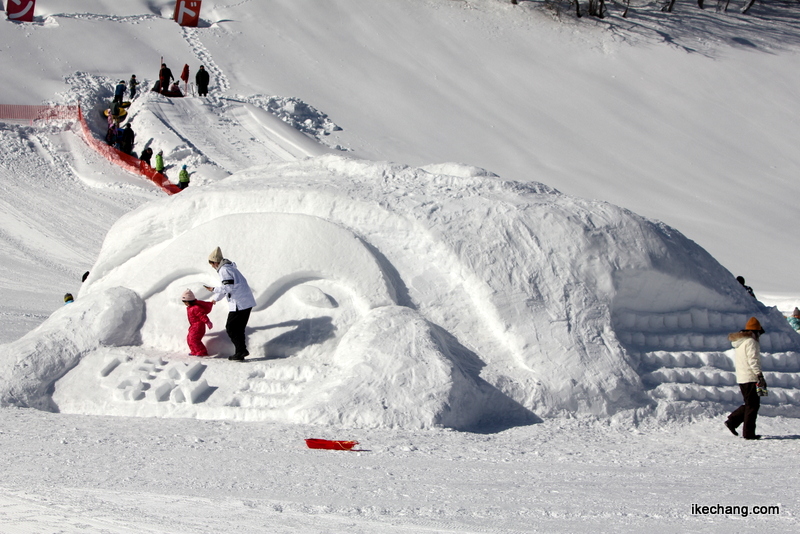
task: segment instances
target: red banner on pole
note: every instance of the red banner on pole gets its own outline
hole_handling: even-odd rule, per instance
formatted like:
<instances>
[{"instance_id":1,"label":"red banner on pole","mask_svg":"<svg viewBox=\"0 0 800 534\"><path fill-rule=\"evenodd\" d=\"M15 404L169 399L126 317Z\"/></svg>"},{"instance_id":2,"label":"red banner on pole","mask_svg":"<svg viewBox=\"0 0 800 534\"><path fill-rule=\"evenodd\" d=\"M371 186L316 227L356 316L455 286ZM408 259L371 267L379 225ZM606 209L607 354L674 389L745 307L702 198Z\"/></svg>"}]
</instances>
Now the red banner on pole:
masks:
<instances>
[{"instance_id":1,"label":"red banner on pole","mask_svg":"<svg viewBox=\"0 0 800 534\"><path fill-rule=\"evenodd\" d=\"M200 18L201 0L177 0L174 13L174 19L180 26L194 27L198 26Z\"/></svg>"},{"instance_id":2,"label":"red banner on pole","mask_svg":"<svg viewBox=\"0 0 800 534\"><path fill-rule=\"evenodd\" d=\"M33 22L33 17L35 6L35 0L7 0L6 10L8 19L11 20L25 22Z\"/></svg>"}]
</instances>

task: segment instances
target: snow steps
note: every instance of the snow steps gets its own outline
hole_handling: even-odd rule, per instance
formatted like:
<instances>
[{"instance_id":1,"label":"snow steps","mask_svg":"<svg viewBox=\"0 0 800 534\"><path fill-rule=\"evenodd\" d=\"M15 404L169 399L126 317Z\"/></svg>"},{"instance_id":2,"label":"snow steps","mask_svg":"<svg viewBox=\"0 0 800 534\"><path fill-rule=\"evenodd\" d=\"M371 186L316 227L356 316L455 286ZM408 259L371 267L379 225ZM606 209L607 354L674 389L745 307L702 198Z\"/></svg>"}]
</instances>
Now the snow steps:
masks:
<instances>
[{"instance_id":1,"label":"snow steps","mask_svg":"<svg viewBox=\"0 0 800 534\"><path fill-rule=\"evenodd\" d=\"M640 354L640 375L644 384L652 398L674 401L708 401L728 404L741 402L741 396L734 371L733 350L726 352L674 352L659 351ZM762 404L800 406L800 353L794 352L762 353L762 362L765 378L769 386L769 395L761 399Z\"/></svg>"},{"instance_id":2,"label":"snow steps","mask_svg":"<svg viewBox=\"0 0 800 534\"><path fill-rule=\"evenodd\" d=\"M730 348L728 333L740 330L749 318L748 314L719 312L706 309L694 308L680 312L658 313L623 311L616 311L613 318L614 328L621 342L633 351L642 352L659 350L678 351L724 351ZM760 338L762 350L780 352L795 349L798 343L786 332L768 332Z\"/></svg>"},{"instance_id":3,"label":"snow steps","mask_svg":"<svg viewBox=\"0 0 800 534\"><path fill-rule=\"evenodd\" d=\"M159 357L142 359L138 358L111 356L105 362L100 371L101 385L111 390L114 398L119 401L123 401L160 403L164 402L196 404L205 400L214 391L202 377L207 365L200 361L183 362L177 361L167 361Z\"/></svg>"}]
</instances>

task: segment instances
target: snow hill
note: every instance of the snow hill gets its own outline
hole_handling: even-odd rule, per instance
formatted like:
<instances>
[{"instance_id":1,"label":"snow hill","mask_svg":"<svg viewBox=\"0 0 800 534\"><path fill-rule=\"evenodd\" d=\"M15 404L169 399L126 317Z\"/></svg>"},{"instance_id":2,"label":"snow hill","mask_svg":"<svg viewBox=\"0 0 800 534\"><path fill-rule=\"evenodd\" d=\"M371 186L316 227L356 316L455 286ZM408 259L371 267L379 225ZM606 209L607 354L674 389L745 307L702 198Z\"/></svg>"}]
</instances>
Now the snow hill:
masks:
<instances>
[{"instance_id":1,"label":"snow hill","mask_svg":"<svg viewBox=\"0 0 800 534\"><path fill-rule=\"evenodd\" d=\"M112 228L75 304L63 307L30 334L4 348L2 403L77 413L195 417L374 427L486 429L487 425L515 426L558 414L610 414L661 403L661 410L677 410L675 403L724 409L738 398L726 332L738 330L751 315L758 315L769 333L763 337L773 413L795 413L800 400L798 338L778 310L760 307L711 256L673 229L608 204L571 198L541 184L504 181L483 170L454 164L415 168L330 155L255 167L146 205L122 217ZM250 324L251 364L236 365L224 359L185 357L186 318L179 296L188 287L202 299L216 277L204 258L217 245L245 271L258 300ZM218 328L208 341L211 352L227 355L233 347ZM222 305L213 311L212 321L222 326L226 313Z\"/></svg>"}]
</instances>

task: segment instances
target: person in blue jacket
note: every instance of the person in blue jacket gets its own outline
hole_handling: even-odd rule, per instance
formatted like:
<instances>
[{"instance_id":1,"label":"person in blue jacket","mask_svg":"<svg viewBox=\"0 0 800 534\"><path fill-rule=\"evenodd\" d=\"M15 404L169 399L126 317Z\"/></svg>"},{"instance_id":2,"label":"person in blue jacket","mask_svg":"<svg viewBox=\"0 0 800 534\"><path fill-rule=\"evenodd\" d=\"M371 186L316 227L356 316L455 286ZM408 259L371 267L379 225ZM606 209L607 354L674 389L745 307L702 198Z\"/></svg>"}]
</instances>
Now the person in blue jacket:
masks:
<instances>
[{"instance_id":1,"label":"person in blue jacket","mask_svg":"<svg viewBox=\"0 0 800 534\"><path fill-rule=\"evenodd\" d=\"M126 89L126 84L124 80L121 80L117 85L115 89L114 102L122 103Z\"/></svg>"},{"instance_id":2,"label":"person in blue jacket","mask_svg":"<svg viewBox=\"0 0 800 534\"><path fill-rule=\"evenodd\" d=\"M246 279L239 271L235 263L223 257L220 247L216 248L210 255L208 259L210 265L218 272L221 282L219 287L204 286L206 290L212 292L211 302L217 302L224 297L228 299L229 311L226 323L226 332L233 343L235 348L235 353L227 359L241 362L249 353L246 346L246 336L245 331L252 309L256 304L252 291Z\"/></svg>"}]
</instances>

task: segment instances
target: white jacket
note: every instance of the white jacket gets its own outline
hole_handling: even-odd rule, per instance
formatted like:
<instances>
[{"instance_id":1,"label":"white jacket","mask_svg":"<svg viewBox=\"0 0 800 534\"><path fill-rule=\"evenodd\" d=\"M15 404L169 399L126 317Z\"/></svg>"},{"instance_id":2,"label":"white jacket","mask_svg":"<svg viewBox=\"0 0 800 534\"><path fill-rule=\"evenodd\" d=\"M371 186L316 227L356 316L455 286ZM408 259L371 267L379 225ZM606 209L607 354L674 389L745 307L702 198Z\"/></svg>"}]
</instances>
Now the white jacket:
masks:
<instances>
[{"instance_id":1,"label":"white jacket","mask_svg":"<svg viewBox=\"0 0 800 534\"><path fill-rule=\"evenodd\" d=\"M745 331L733 333L728 336L735 350L735 366L737 382L740 384L754 382L758 382L758 374L762 373L760 351L760 343L751 335Z\"/></svg>"},{"instance_id":2,"label":"white jacket","mask_svg":"<svg viewBox=\"0 0 800 534\"><path fill-rule=\"evenodd\" d=\"M212 300L219 301L224 297L228 298L229 307L229 311L234 311L247 309L255 306L256 302L251 289L246 279L238 270L235 264L224 258L219 266L218 271L222 285L213 289L213 293Z\"/></svg>"}]
</instances>

